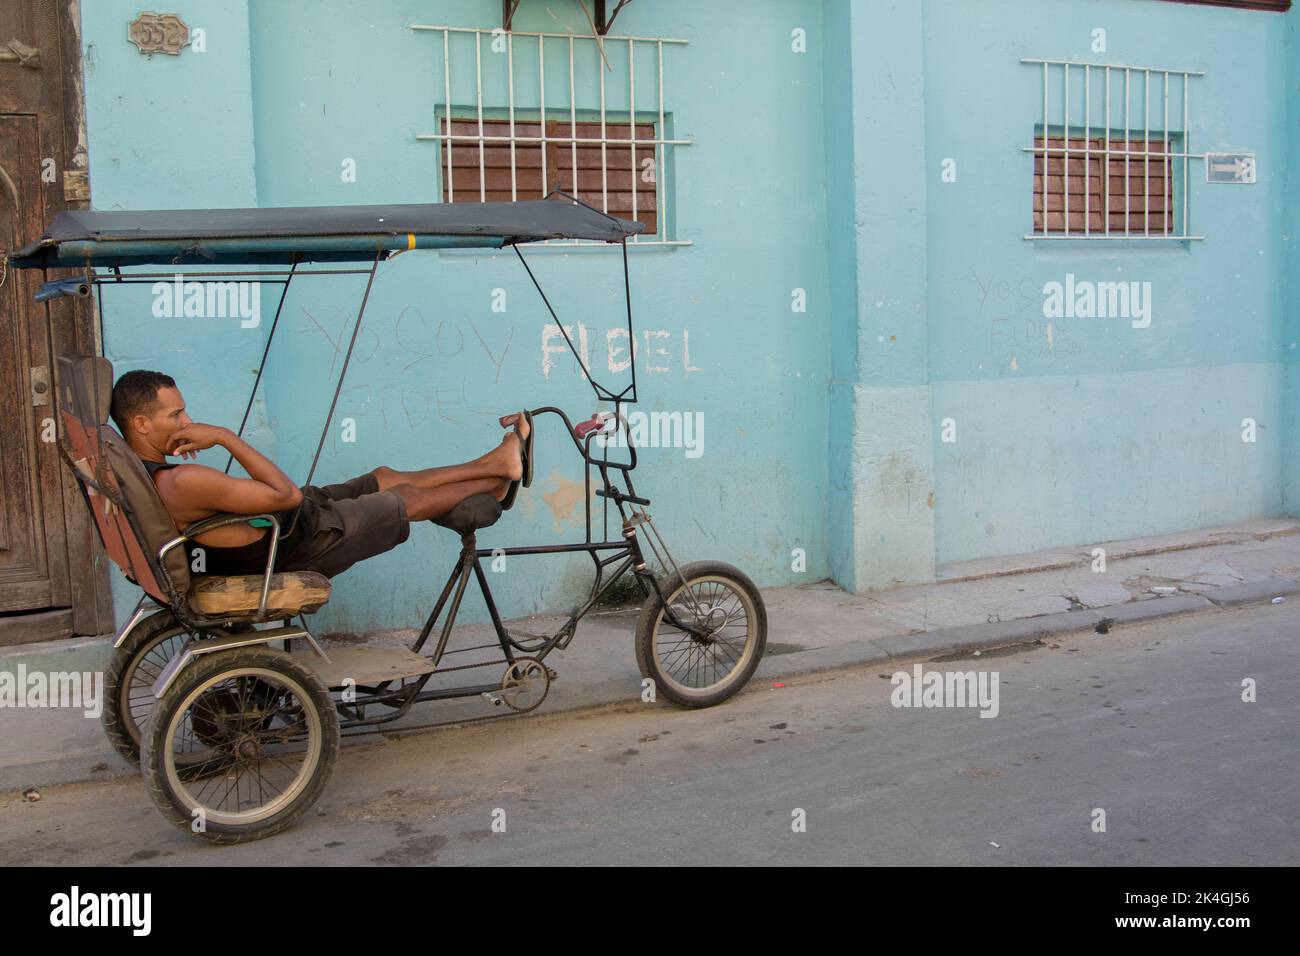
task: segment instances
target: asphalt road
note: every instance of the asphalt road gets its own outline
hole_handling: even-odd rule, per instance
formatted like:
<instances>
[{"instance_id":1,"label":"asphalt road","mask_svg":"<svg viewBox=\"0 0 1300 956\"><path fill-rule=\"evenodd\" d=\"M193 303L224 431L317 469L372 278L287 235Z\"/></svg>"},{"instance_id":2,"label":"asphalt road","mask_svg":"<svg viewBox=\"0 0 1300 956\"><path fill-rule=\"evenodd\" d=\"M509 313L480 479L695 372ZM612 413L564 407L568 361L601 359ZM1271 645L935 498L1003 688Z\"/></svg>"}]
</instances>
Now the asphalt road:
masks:
<instances>
[{"instance_id":1,"label":"asphalt road","mask_svg":"<svg viewBox=\"0 0 1300 956\"><path fill-rule=\"evenodd\" d=\"M211 847L171 827L150 804L139 779L50 788L33 804L10 792L0 796L0 864L308 865L403 864L691 864L1224 865L1293 864L1300 860L1300 637L1300 602L1210 613L1072 638L1053 646L925 665L925 670L995 670L999 676L999 716L982 719L974 709L894 708L887 667L844 670L774 686L766 681L717 709L687 712L663 703L548 716L545 712L345 748L325 797L292 830L268 840L232 848ZM1256 680L1258 700L1242 701L1242 680ZM806 832L791 828L798 808L806 814ZM491 829L496 810L504 811L505 833ZM1093 832L1097 808L1105 811L1105 832Z\"/></svg>"}]
</instances>

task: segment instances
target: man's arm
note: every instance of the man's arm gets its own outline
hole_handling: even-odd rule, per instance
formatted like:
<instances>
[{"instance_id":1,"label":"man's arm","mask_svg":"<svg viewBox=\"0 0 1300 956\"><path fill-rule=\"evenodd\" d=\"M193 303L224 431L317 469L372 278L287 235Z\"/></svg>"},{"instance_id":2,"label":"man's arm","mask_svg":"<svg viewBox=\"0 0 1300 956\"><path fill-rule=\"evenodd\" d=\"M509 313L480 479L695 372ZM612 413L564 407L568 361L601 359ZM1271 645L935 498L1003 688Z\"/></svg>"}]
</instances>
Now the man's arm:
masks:
<instances>
[{"instance_id":1,"label":"man's arm","mask_svg":"<svg viewBox=\"0 0 1300 956\"><path fill-rule=\"evenodd\" d=\"M225 427L193 423L175 432L172 454L192 458L197 451L217 445L227 448L248 473L250 478L235 478L214 469L199 466L171 468L169 490L177 505L183 508L220 511L235 514L256 514L285 510L295 507L303 500L301 490L272 462Z\"/></svg>"}]
</instances>

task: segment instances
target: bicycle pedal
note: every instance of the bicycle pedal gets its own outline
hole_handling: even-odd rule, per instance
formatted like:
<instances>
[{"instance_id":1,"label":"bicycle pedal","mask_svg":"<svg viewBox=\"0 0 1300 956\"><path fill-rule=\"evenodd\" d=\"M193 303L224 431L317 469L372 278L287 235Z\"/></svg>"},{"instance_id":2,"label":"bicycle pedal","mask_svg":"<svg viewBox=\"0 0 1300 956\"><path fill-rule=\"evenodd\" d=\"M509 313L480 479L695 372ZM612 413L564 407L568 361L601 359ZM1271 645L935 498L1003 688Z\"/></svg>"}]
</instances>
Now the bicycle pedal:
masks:
<instances>
[{"instance_id":1,"label":"bicycle pedal","mask_svg":"<svg viewBox=\"0 0 1300 956\"><path fill-rule=\"evenodd\" d=\"M500 706L505 702L499 694L491 692L483 692L481 695L484 699L496 706Z\"/></svg>"},{"instance_id":2,"label":"bicycle pedal","mask_svg":"<svg viewBox=\"0 0 1300 956\"><path fill-rule=\"evenodd\" d=\"M557 634L556 647L561 650L566 650L575 635L577 621L572 619L563 626Z\"/></svg>"}]
</instances>

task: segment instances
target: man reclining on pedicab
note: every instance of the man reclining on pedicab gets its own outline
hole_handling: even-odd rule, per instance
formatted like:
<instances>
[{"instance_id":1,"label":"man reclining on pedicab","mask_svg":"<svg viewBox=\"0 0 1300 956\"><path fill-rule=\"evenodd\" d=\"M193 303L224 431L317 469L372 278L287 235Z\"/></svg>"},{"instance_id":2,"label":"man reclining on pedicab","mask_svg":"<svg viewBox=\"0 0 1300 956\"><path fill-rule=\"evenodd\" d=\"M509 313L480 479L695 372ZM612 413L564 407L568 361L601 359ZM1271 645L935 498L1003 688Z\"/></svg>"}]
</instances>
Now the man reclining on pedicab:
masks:
<instances>
[{"instance_id":1,"label":"man reclining on pedicab","mask_svg":"<svg viewBox=\"0 0 1300 956\"><path fill-rule=\"evenodd\" d=\"M218 513L255 515L278 512L283 534L298 511L292 531L280 542L274 568L281 571L316 571L332 578L357 562L388 551L407 539L411 521L440 518L472 495L489 494L509 508L521 483L530 484L531 418L526 411L500 417L501 426L511 428L497 447L470 462L403 472L383 465L337 485L297 487L276 465L227 428L195 422L187 415L183 398L172 377L156 371L138 370L122 374L112 390L111 414L121 434L146 466L178 530ZM201 546L205 555L204 574L263 574L269 553L268 528L233 523L197 536L190 547ZM165 462L168 455L188 459L217 444L227 449L250 477L233 477L206 465Z\"/></svg>"}]
</instances>

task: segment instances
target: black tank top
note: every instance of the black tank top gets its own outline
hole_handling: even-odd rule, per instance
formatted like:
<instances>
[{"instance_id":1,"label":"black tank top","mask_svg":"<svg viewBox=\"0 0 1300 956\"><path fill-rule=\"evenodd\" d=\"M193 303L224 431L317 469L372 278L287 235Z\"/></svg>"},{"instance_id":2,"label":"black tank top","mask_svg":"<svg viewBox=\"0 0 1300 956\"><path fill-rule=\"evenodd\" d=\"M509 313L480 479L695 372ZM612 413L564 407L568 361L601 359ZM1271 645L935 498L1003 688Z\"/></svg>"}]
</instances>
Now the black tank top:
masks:
<instances>
[{"instance_id":1,"label":"black tank top","mask_svg":"<svg viewBox=\"0 0 1300 956\"><path fill-rule=\"evenodd\" d=\"M186 542L191 569L195 568L196 553L201 550L203 559L202 574L230 575L264 573L268 556L269 542L264 534L260 538L241 546L231 547L218 547L193 541ZM152 479L157 471L175 467L180 463L157 462L141 459ZM289 543L283 540L277 551L277 567L292 549L285 546ZM277 513L283 529L287 527L287 522L293 515L292 511Z\"/></svg>"}]
</instances>

